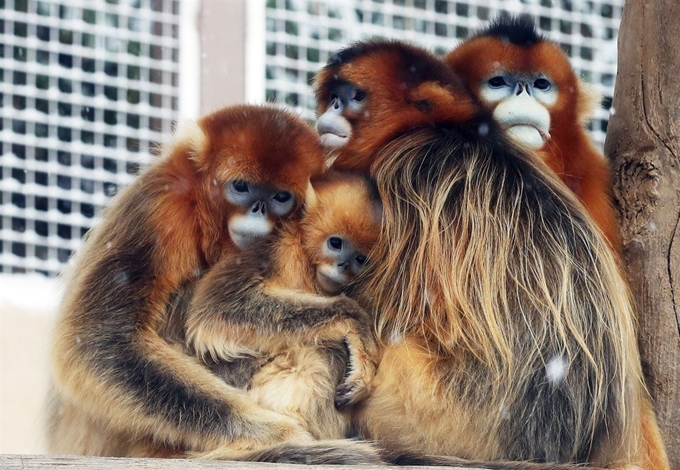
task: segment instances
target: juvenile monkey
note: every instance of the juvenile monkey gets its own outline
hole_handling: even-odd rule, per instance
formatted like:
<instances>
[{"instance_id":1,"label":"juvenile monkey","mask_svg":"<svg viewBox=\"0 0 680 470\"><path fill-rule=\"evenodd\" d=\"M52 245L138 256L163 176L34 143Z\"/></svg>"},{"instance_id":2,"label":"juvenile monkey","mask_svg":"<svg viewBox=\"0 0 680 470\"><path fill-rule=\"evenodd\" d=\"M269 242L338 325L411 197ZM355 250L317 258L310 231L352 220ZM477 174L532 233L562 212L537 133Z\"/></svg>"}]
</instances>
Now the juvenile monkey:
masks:
<instances>
[{"instance_id":1,"label":"juvenile monkey","mask_svg":"<svg viewBox=\"0 0 680 470\"><path fill-rule=\"evenodd\" d=\"M310 440L311 436L293 419L258 406L253 399L213 375L198 361L168 344L159 334L171 294L218 261L223 254L233 253L268 234L282 219L297 218L310 188L310 177L321 172L325 157L314 132L298 117L278 109L256 106L235 106L207 115L165 148L163 155L115 198L103 212L101 223L92 229L76 260L60 310L53 349L54 381L48 436L50 452L95 455L128 455L144 440L179 449L208 450L236 441L270 444L290 439Z\"/></svg>"},{"instance_id":2,"label":"juvenile monkey","mask_svg":"<svg viewBox=\"0 0 680 470\"><path fill-rule=\"evenodd\" d=\"M379 234L381 213L380 201L370 180L357 174L330 173L312 181L316 197L308 200L302 220L298 223L288 223L273 237L243 252L229 254L198 282L186 319L186 341L191 350L228 382L246 387L250 396L261 406L294 418L317 439L344 438L349 432L349 415L340 411L366 397L375 371L376 347L371 331L372 321L361 307L342 293L367 264L368 254Z\"/></svg>"}]
</instances>

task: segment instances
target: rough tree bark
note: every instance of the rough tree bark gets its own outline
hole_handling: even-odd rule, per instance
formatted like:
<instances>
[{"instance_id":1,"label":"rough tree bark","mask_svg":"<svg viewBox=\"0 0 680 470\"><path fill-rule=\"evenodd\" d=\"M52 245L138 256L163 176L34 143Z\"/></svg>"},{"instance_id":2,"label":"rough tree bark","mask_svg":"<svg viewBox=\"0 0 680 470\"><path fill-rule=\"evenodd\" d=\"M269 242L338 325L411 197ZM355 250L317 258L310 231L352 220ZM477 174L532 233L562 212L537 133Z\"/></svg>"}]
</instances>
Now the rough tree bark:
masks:
<instances>
[{"instance_id":1,"label":"rough tree bark","mask_svg":"<svg viewBox=\"0 0 680 470\"><path fill-rule=\"evenodd\" d=\"M633 294L637 302L639 318L639 341L648 384L671 460L671 468L680 469L680 20L680 2L676 0L626 1L619 37L619 62L613 106L615 110L609 124L605 150L612 162L615 196L619 207L624 245L624 260Z\"/></svg>"}]
</instances>

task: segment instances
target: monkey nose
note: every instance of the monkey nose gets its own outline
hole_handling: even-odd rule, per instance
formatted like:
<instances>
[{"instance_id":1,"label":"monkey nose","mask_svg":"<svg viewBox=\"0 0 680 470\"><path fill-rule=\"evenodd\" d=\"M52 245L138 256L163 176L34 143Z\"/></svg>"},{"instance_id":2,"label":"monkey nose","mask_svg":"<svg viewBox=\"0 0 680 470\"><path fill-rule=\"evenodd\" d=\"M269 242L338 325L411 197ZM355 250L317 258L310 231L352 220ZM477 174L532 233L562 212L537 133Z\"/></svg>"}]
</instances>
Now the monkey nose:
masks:
<instances>
[{"instance_id":1,"label":"monkey nose","mask_svg":"<svg viewBox=\"0 0 680 470\"><path fill-rule=\"evenodd\" d=\"M530 96L534 96L532 94L532 89L529 83L522 82L518 82L515 89L515 95L518 96L525 92Z\"/></svg>"},{"instance_id":2,"label":"monkey nose","mask_svg":"<svg viewBox=\"0 0 680 470\"><path fill-rule=\"evenodd\" d=\"M338 268L339 268L344 271L348 269L349 268L349 264L346 262L342 261L338 263Z\"/></svg>"},{"instance_id":3,"label":"monkey nose","mask_svg":"<svg viewBox=\"0 0 680 470\"><path fill-rule=\"evenodd\" d=\"M266 215L267 211L266 203L262 201L256 201L251 208L252 213L257 213L261 211L262 215Z\"/></svg>"}]
</instances>

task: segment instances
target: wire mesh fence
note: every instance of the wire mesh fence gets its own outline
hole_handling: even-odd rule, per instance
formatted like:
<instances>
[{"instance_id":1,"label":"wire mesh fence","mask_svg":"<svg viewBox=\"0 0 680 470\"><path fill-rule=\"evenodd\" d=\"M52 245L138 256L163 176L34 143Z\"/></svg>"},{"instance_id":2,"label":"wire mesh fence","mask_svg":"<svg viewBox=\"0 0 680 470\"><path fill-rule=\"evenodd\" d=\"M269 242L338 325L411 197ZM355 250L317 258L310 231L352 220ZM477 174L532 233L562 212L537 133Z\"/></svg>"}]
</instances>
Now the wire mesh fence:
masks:
<instances>
[{"instance_id":1,"label":"wire mesh fence","mask_svg":"<svg viewBox=\"0 0 680 470\"><path fill-rule=\"evenodd\" d=\"M167 137L177 116L179 93L179 31L180 0L0 0L0 261L0 272L40 272L51 276L59 273L107 200L150 159L156 145ZM579 74L588 82L598 84L605 98L591 129L596 144L603 145L616 71L616 40L624 0L390 0L266 0L265 50L261 50L266 64L266 99L296 108L307 118L313 119L314 101L311 86L312 77L335 51L349 42L368 37L400 38L422 45L443 54L502 11L535 14L541 29L565 48Z\"/></svg>"},{"instance_id":2,"label":"wire mesh fence","mask_svg":"<svg viewBox=\"0 0 680 470\"><path fill-rule=\"evenodd\" d=\"M51 275L59 272L103 205L119 186L128 182L171 128L178 105L178 0L91 1L87 0L0 0L0 175L0 266L3 272L40 272Z\"/></svg>"}]
</instances>

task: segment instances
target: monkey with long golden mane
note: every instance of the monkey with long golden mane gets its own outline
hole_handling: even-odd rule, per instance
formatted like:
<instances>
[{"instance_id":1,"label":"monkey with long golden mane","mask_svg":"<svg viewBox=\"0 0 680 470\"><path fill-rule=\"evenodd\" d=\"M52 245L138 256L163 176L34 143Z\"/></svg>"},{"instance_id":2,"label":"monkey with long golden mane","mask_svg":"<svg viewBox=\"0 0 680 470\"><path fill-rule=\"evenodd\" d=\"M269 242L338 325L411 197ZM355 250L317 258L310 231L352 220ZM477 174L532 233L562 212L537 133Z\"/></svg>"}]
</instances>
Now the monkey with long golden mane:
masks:
<instances>
[{"instance_id":1,"label":"monkey with long golden mane","mask_svg":"<svg viewBox=\"0 0 680 470\"><path fill-rule=\"evenodd\" d=\"M285 220L296 220L311 189L310 178L322 171L325 156L314 131L295 115L270 107L237 106L206 115L166 147L163 155L121 192L103 212L101 222L92 229L75 261L60 310L53 349L54 381L48 436L51 453L128 456L155 447L202 452L239 441L242 445L270 445L285 441L312 441L311 435L292 418L263 408L239 389L229 385L210 372L202 363L167 342L161 335L173 296L216 263L221 257L253 245Z\"/></svg>"},{"instance_id":2,"label":"monkey with long golden mane","mask_svg":"<svg viewBox=\"0 0 680 470\"><path fill-rule=\"evenodd\" d=\"M393 452L453 456L471 460L535 462L507 464L510 468L564 468L573 463L613 468L668 469L668 462L642 377L631 300L613 255L601 233L571 192L535 154L516 146L449 68L425 50L397 42L372 41L355 44L337 53L317 75L318 129L322 142L331 152L335 168L371 171L383 202L383 227L364 283L358 287L363 305L376 315L376 329L384 345L372 395L361 405L356 418L361 434Z\"/></svg>"},{"instance_id":3,"label":"monkey with long golden mane","mask_svg":"<svg viewBox=\"0 0 680 470\"><path fill-rule=\"evenodd\" d=\"M516 17L501 17L457 47L444 58L445 63L464 79L472 92L514 140L535 149L548 165L578 197L588 210L616 253L620 255L621 245L618 224L613 206L609 162L594 146L585 128L599 102L600 96L592 86L580 80L572 68L567 56L557 44L538 33L533 19L528 14Z\"/></svg>"}]
</instances>

